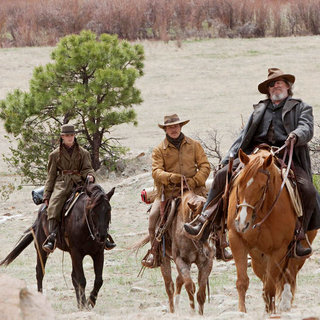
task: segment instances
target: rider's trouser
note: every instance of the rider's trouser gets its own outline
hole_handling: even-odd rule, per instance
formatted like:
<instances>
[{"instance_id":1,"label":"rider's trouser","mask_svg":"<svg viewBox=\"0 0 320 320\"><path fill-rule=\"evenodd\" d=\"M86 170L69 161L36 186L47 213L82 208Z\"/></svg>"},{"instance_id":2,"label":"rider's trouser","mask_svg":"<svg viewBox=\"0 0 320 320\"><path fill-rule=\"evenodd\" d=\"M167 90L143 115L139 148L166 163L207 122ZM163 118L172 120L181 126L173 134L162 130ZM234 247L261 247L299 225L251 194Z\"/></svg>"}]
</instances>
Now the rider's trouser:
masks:
<instances>
[{"instance_id":1,"label":"rider's trouser","mask_svg":"<svg viewBox=\"0 0 320 320\"><path fill-rule=\"evenodd\" d=\"M47 211L48 219L56 219L57 221L61 221L61 213L64 205L66 201L72 192L73 186L71 183L66 186L59 181L55 186L51 196L49 200L49 203Z\"/></svg>"},{"instance_id":2,"label":"rider's trouser","mask_svg":"<svg viewBox=\"0 0 320 320\"><path fill-rule=\"evenodd\" d=\"M160 216L160 198L156 198L153 203L151 209L149 216L149 232L150 240L151 246L153 242L155 237L155 230L157 222Z\"/></svg>"},{"instance_id":3,"label":"rider's trouser","mask_svg":"<svg viewBox=\"0 0 320 320\"><path fill-rule=\"evenodd\" d=\"M317 192L312 182L305 171L299 166L295 164L295 169L294 167L298 188L303 208L303 219L302 217L303 225L303 229L305 232L308 231L309 222L310 222L312 215L315 211L316 205L316 198Z\"/></svg>"}]
</instances>

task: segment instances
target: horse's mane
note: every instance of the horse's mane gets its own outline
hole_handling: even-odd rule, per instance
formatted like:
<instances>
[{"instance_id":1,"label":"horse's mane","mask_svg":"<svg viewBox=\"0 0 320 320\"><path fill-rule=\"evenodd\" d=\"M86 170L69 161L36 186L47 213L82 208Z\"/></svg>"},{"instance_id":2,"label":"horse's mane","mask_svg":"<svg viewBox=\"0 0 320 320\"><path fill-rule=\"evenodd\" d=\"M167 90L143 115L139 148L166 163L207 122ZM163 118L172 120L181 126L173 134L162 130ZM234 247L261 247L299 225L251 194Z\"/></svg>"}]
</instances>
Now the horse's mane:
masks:
<instances>
[{"instance_id":1,"label":"horse's mane","mask_svg":"<svg viewBox=\"0 0 320 320\"><path fill-rule=\"evenodd\" d=\"M206 200L203 196L196 195L193 191L187 191L184 195L181 200L182 200L181 203L184 210L182 213L183 217L184 217L184 221L190 221L190 218L194 219L194 217L200 213ZM195 213L194 211L191 218L189 215L190 209L188 205L188 203L197 207L197 211Z\"/></svg>"},{"instance_id":2,"label":"horse's mane","mask_svg":"<svg viewBox=\"0 0 320 320\"><path fill-rule=\"evenodd\" d=\"M90 198L91 202L89 206L88 205L88 209L92 209L100 203L102 199L106 198L106 195L103 189L100 185L96 184L89 184L86 188L86 192L87 194Z\"/></svg>"},{"instance_id":3,"label":"horse's mane","mask_svg":"<svg viewBox=\"0 0 320 320\"><path fill-rule=\"evenodd\" d=\"M263 164L264 161L266 157L262 154L259 151L253 158L251 155L250 160L250 161L241 171L241 178L243 181L247 181L250 178L256 175L256 174Z\"/></svg>"}]
</instances>

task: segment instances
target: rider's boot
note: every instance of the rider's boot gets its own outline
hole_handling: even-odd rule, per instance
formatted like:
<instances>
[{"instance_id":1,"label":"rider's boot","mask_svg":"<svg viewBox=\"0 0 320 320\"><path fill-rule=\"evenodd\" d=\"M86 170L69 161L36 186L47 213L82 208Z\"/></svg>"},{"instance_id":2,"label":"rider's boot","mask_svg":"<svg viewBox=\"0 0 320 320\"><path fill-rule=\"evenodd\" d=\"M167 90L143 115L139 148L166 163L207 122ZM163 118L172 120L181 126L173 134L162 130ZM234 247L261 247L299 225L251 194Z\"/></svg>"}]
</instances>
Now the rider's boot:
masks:
<instances>
[{"instance_id":1,"label":"rider's boot","mask_svg":"<svg viewBox=\"0 0 320 320\"><path fill-rule=\"evenodd\" d=\"M309 247L306 248L302 246L301 241L306 239L306 236L302 226L301 219L300 217L298 221L297 220L296 233L296 243L294 247L295 251L294 252L294 256L297 257L301 257L303 258L308 256L312 253L312 249L309 243L308 242Z\"/></svg>"},{"instance_id":2,"label":"rider's boot","mask_svg":"<svg viewBox=\"0 0 320 320\"><path fill-rule=\"evenodd\" d=\"M196 219L189 223L184 223L184 228L187 233L193 237L199 237L202 235L206 225L213 217L215 224L219 225L221 220L221 214L222 214L220 206L221 203L219 199L217 202L209 207L205 207L201 213Z\"/></svg>"},{"instance_id":3,"label":"rider's boot","mask_svg":"<svg viewBox=\"0 0 320 320\"><path fill-rule=\"evenodd\" d=\"M55 219L53 218L48 220L48 229L49 235L45 241L42 246L43 250L49 253L53 252L55 248L55 244L58 230L58 221Z\"/></svg>"},{"instance_id":4,"label":"rider's boot","mask_svg":"<svg viewBox=\"0 0 320 320\"><path fill-rule=\"evenodd\" d=\"M104 249L107 250L111 250L116 247L116 243L114 241L112 237L108 232L107 234L105 244L105 245Z\"/></svg>"},{"instance_id":5,"label":"rider's boot","mask_svg":"<svg viewBox=\"0 0 320 320\"><path fill-rule=\"evenodd\" d=\"M209 216L207 214L206 216L206 211L204 211L198 217L196 221L194 222L186 223L184 224L184 228L188 234L195 236L197 236L201 230L205 222L208 220ZM192 224L196 223L195 224L195 225Z\"/></svg>"},{"instance_id":6,"label":"rider's boot","mask_svg":"<svg viewBox=\"0 0 320 320\"><path fill-rule=\"evenodd\" d=\"M141 264L145 267L150 268L154 268L156 265L157 256L156 255L157 250L154 250L155 246L155 229L149 228L150 241L151 245L151 249L147 252L146 256L142 259Z\"/></svg>"},{"instance_id":7,"label":"rider's boot","mask_svg":"<svg viewBox=\"0 0 320 320\"><path fill-rule=\"evenodd\" d=\"M226 248L228 245L226 241L226 237L225 232L224 235L222 237L222 243L220 243L220 239L216 239L215 242L216 253L215 255L217 260L229 261L232 259L233 259L232 253L229 252Z\"/></svg>"}]
</instances>

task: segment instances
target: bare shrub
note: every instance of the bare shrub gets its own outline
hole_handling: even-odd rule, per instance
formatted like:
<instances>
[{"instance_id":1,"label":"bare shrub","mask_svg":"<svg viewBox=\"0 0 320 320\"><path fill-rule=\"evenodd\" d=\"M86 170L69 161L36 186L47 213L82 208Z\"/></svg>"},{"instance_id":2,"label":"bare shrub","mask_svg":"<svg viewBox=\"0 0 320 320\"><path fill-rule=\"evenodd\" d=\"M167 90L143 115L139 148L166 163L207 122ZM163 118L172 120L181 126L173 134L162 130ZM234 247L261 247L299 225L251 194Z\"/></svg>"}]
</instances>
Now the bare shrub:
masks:
<instances>
[{"instance_id":1,"label":"bare shrub","mask_svg":"<svg viewBox=\"0 0 320 320\"><path fill-rule=\"evenodd\" d=\"M173 40L180 41L187 38L210 37L254 37L320 34L320 0L242 0L127 0L13 0L3 0L0 9L0 47L15 46L55 45L61 37L87 29L91 30L98 34L105 33L116 34L121 38L132 40L141 39L153 39L166 41Z\"/></svg>"},{"instance_id":2,"label":"bare shrub","mask_svg":"<svg viewBox=\"0 0 320 320\"><path fill-rule=\"evenodd\" d=\"M221 143L221 138L219 135L217 130L213 129L212 130L208 130L206 131L206 135L205 137L201 137L198 135L195 136L195 139L199 141L203 147L206 154L209 160L211 166L214 172L216 172L219 168L219 164L220 164L223 157L221 151L220 147Z\"/></svg>"}]
</instances>

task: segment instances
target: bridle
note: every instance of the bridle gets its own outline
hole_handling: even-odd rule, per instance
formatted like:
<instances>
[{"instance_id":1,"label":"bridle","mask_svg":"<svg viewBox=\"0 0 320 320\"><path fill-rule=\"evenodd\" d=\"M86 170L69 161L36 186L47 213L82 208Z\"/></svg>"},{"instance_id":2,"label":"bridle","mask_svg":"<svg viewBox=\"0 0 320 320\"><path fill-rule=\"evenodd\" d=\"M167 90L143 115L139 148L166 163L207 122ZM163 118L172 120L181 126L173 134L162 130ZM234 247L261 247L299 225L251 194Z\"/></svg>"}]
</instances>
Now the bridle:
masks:
<instances>
[{"instance_id":1,"label":"bridle","mask_svg":"<svg viewBox=\"0 0 320 320\"><path fill-rule=\"evenodd\" d=\"M237 185L236 192L236 199L237 201L236 210L237 212L239 208L246 207L250 208L253 210L252 219L254 222L256 218L256 213L260 210L263 205L269 186L270 178L270 172L264 169L261 168L257 171L266 175L267 176L267 180L263 188L262 194L260 198L256 204L254 205L252 205L248 203L239 203L238 188L238 186Z\"/></svg>"},{"instance_id":2,"label":"bridle","mask_svg":"<svg viewBox=\"0 0 320 320\"><path fill-rule=\"evenodd\" d=\"M102 244L105 242L103 241L99 241L95 235L99 234L98 233L98 230L92 218L93 214L92 215L93 209L92 211L91 201L90 197L84 203L84 209L85 217L86 221L90 236L93 241L97 241L98 243ZM105 194L104 198L107 200L108 200Z\"/></svg>"},{"instance_id":3,"label":"bridle","mask_svg":"<svg viewBox=\"0 0 320 320\"><path fill-rule=\"evenodd\" d=\"M288 178L289 173L291 168L293 153L293 149L294 143L291 139L290 144L290 148L285 144L275 152L272 154L274 155L284 149L285 149L284 155L283 158L283 164L288 154L288 163L286 171L281 185L278 193L275 199L269 209L267 213L263 218L261 221L254 225L253 225L252 229L259 228L266 220L269 217L277 202L280 197L282 191ZM242 206L246 206L251 208L254 212L254 219L256 216L256 212L262 207L268 187L268 186L270 179L270 175L269 171L263 169L259 169L258 172L261 172L267 175L268 179L264 189L263 195L256 205L256 206L249 205L245 204L237 204L237 208ZM238 186L237 188L237 203L238 201ZM289 153L288 151L289 148Z\"/></svg>"}]
</instances>

